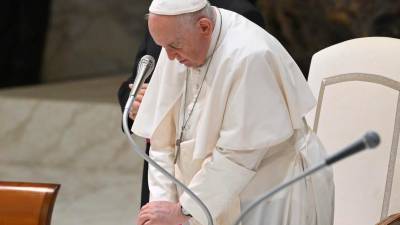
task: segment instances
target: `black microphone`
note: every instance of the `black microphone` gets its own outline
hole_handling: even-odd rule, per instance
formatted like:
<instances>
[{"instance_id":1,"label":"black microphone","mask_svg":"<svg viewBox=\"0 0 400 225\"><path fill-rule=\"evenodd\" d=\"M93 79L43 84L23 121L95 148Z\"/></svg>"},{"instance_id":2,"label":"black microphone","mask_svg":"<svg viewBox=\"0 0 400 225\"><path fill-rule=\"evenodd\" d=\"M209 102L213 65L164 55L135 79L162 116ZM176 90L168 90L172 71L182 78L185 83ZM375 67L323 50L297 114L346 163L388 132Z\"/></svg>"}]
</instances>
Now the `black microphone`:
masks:
<instances>
[{"instance_id":1,"label":"black microphone","mask_svg":"<svg viewBox=\"0 0 400 225\"><path fill-rule=\"evenodd\" d=\"M357 141L350 145L346 147L342 150L329 157L325 160L326 165L330 165L338 161L367 148L375 148L378 144L379 146L380 140L379 136L376 132L370 131Z\"/></svg>"},{"instance_id":2,"label":"black microphone","mask_svg":"<svg viewBox=\"0 0 400 225\"><path fill-rule=\"evenodd\" d=\"M361 138L352 144L346 147L340 151L331 156L327 158L322 162L308 169L301 174L281 184L273 189L269 192L259 197L254 201L250 205L247 209L246 208L233 225L238 225L243 218L253 209L263 201L268 198L280 191L288 187L296 182L301 180L306 177L318 171L326 166L330 165L339 161L340 160L352 155L365 149L370 148L374 148L379 145L380 141L379 135L375 132L369 131Z\"/></svg>"},{"instance_id":3,"label":"black microphone","mask_svg":"<svg viewBox=\"0 0 400 225\"><path fill-rule=\"evenodd\" d=\"M155 61L153 57L150 55L144 55L140 60L138 64L137 74L130 93L130 96L132 96L136 97L136 95L140 88L143 84L146 79L147 79L154 69L155 65Z\"/></svg>"}]
</instances>

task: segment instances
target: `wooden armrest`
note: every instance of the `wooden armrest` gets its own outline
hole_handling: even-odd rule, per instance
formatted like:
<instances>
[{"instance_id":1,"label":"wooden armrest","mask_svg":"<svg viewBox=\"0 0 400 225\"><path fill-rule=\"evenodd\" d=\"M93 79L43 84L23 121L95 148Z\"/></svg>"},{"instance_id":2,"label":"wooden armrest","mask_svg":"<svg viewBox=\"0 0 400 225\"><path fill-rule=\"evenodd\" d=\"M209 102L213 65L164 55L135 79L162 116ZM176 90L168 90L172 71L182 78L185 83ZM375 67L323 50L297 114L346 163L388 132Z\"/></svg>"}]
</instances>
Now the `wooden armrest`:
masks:
<instances>
[{"instance_id":1,"label":"wooden armrest","mask_svg":"<svg viewBox=\"0 0 400 225\"><path fill-rule=\"evenodd\" d=\"M379 225L400 225L400 213L396 213L398 214L394 214L384 219L378 223L376 224Z\"/></svg>"},{"instance_id":2,"label":"wooden armrest","mask_svg":"<svg viewBox=\"0 0 400 225\"><path fill-rule=\"evenodd\" d=\"M0 181L0 224L15 225L50 225L53 208L60 185L56 184L31 183L21 182L8 182Z\"/></svg>"}]
</instances>

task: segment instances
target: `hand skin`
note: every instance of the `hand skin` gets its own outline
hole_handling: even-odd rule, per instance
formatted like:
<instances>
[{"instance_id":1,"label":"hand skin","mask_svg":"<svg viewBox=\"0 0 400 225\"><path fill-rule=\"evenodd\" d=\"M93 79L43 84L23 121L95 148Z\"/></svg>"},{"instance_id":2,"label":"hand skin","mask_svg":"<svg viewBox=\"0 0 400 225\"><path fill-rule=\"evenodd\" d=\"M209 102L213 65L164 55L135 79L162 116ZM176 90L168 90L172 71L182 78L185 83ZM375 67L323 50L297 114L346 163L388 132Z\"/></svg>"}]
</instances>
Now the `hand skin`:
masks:
<instances>
[{"instance_id":1,"label":"hand skin","mask_svg":"<svg viewBox=\"0 0 400 225\"><path fill-rule=\"evenodd\" d=\"M186 216L182 214L181 207L180 203L176 203L165 201L153 201L148 203L142 207L138 216L137 225L177 225L186 223L191 217Z\"/></svg>"},{"instance_id":2,"label":"hand skin","mask_svg":"<svg viewBox=\"0 0 400 225\"><path fill-rule=\"evenodd\" d=\"M148 84L146 84L146 83L142 85L137 94L135 100L130 109L129 114L129 118L133 120L135 120L138 110L142 101L144 95L146 91ZM133 85L134 84L129 84L129 88L132 89Z\"/></svg>"}]
</instances>

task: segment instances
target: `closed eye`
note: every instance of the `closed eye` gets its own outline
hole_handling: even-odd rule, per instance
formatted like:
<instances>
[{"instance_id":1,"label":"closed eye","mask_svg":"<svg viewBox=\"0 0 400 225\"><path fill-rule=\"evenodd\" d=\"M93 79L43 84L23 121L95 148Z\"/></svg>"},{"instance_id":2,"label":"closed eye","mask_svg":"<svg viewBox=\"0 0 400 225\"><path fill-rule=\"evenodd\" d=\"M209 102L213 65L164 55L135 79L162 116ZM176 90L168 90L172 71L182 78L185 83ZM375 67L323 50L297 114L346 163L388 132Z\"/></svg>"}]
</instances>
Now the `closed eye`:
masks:
<instances>
[{"instance_id":1,"label":"closed eye","mask_svg":"<svg viewBox=\"0 0 400 225\"><path fill-rule=\"evenodd\" d=\"M174 50L178 50L182 48L181 47L177 45L173 44L169 44L171 45L168 45L168 47L174 49Z\"/></svg>"}]
</instances>

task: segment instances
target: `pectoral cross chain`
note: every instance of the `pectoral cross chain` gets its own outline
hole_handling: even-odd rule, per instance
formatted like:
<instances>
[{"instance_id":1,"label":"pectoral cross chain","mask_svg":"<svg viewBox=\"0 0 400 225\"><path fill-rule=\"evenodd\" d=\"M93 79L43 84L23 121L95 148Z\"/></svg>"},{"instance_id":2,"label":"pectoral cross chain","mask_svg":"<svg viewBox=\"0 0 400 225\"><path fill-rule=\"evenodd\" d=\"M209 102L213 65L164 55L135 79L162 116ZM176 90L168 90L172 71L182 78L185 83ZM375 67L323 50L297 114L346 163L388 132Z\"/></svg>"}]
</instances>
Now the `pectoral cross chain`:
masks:
<instances>
[{"instance_id":1,"label":"pectoral cross chain","mask_svg":"<svg viewBox=\"0 0 400 225\"><path fill-rule=\"evenodd\" d=\"M180 133L180 135L179 139L176 140L176 148L177 148L175 157L174 162L175 165L176 163L180 153L182 140L183 140L183 128Z\"/></svg>"}]
</instances>

